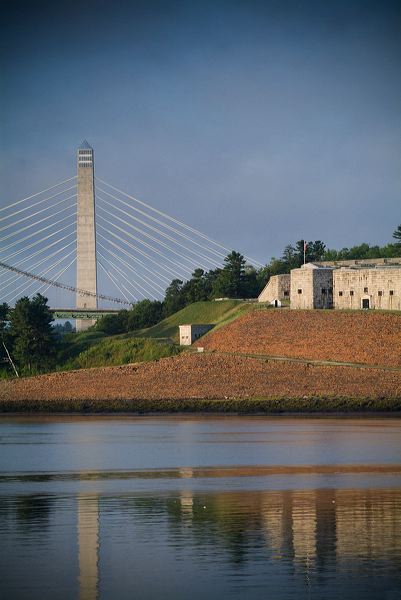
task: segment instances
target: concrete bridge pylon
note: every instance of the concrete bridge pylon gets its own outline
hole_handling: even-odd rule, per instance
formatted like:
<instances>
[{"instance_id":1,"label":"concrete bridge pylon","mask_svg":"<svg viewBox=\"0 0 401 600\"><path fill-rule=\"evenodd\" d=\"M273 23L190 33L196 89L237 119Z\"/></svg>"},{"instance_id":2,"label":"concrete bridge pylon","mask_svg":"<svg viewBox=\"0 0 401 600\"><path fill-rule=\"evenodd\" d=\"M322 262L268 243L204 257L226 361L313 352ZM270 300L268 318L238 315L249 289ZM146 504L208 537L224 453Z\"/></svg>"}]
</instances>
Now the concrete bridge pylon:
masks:
<instances>
[{"instance_id":1,"label":"concrete bridge pylon","mask_svg":"<svg viewBox=\"0 0 401 600\"><path fill-rule=\"evenodd\" d=\"M94 150L85 140L78 149L77 156L77 184L78 188L77 195L77 283L76 287L97 294L97 273L96 250L95 205L94 170ZM80 310L97 309L97 297L84 296L77 293L76 302L76 308ZM76 331L82 331L87 329L97 321L89 319L76 319Z\"/></svg>"}]
</instances>

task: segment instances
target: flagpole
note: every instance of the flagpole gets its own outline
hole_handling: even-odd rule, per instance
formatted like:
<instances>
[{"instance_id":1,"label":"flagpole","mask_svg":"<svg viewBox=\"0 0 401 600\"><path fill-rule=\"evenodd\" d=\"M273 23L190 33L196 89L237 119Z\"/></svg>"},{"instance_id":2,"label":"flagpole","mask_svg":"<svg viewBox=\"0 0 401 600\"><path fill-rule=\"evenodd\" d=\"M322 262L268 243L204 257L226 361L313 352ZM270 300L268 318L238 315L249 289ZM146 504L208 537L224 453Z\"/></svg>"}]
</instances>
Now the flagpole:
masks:
<instances>
[{"instance_id":1,"label":"flagpole","mask_svg":"<svg viewBox=\"0 0 401 600\"><path fill-rule=\"evenodd\" d=\"M306 263L306 243L304 239L304 245L303 243L304 249L304 266Z\"/></svg>"}]
</instances>

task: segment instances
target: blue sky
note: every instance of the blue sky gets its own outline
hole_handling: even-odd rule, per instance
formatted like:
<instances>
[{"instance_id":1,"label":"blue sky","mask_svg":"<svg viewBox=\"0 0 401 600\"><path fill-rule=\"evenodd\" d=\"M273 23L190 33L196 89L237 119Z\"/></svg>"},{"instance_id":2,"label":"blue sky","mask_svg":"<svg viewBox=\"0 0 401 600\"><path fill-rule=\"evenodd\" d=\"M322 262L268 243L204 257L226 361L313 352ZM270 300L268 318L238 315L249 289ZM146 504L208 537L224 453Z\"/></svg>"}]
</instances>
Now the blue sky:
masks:
<instances>
[{"instance_id":1,"label":"blue sky","mask_svg":"<svg viewBox=\"0 0 401 600\"><path fill-rule=\"evenodd\" d=\"M196 227L231 248L238 249L262 262L280 254L286 244L302 238L321 239L330 247L338 248L364 242L384 244L391 241L391 233L401 221L401 5L397 2L248 1L180 2L172 1L110 2L87 0L83 2L10 2L3 13L1 40L2 68L0 206L7 204L75 174L75 149L85 137L95 149L97 174L109 182Z\"/></svg>"}]
</instances>

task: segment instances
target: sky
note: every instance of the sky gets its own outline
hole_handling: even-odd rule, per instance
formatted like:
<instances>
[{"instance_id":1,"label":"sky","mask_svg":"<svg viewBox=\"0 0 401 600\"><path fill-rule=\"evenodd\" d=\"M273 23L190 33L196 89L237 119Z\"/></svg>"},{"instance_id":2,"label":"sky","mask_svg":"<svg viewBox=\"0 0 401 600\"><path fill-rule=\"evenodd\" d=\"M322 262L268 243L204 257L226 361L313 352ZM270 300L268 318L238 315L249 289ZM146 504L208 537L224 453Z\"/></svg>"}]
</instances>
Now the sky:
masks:
<instances>
[{"instance_id":1,"label":"sky","mask_svg":"<svg viewBox=\"0 0 401 600\"><path fill-rule=\"evenodd\" d=\"M226 245L266 263L273 256L280 256L285 246L302 238L323 240L330 249L363 243L386 244L401 219L401 10L400 2L259 0L169 1L73 0L6 3L1 26L0 207L76 174L75 153L84 138L94 147L97 175L123 190L180 219Z\"/></svg>"}]
</instances>

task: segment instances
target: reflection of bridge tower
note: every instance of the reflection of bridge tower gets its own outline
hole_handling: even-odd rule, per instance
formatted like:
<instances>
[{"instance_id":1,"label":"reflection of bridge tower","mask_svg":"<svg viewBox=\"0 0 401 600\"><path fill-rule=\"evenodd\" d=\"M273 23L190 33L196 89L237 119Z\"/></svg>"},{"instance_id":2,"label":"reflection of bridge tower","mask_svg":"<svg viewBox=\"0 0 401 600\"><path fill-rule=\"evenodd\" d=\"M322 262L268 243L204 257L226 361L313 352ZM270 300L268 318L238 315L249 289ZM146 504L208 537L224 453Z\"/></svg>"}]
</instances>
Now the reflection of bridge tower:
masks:
<instances>
[{"instance_id":1,"label":"reflection of bridge tower","mask_svg":"<svg viewBox=\"0 0 401 600\"><path fill-rule=\"evenodd\" d=\"M98 496L90 497L82 495L78 495L78 537L79 559L79 600L97 600L98 596L99 576L99 500Z\"/></svg>"},{"instance_id":2,"label":"reflection of bridge tower","mask_svg":"<svg viewBox=\"0 0 401 600\"><path fill-rule=\"evenodd\" d=\"M78 150L78 188L77 211L77 288L97 293L96 237L95 230L95 203L94 180L94 157L93 150L85 140ZM77 294L76 305L78 309L97 309L97 298ZM76 320L77 331L82 331L94 324L95 320Z\"/></svg>"}]
</instances>

